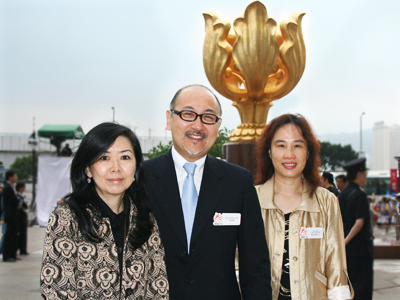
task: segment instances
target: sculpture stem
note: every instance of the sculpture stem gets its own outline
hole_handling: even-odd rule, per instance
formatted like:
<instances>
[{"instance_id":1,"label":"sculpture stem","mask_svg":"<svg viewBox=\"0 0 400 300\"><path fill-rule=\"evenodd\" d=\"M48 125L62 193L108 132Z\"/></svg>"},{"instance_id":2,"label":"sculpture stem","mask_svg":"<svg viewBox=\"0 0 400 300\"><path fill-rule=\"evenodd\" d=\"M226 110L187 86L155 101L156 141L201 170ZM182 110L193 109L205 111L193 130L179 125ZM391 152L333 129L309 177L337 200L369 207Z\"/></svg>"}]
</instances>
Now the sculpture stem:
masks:
<instances>
[{"instance_id":1,"label":"sculpture stem","mask_svg":"<svg viewBox=\"0 0 400 300\"><path fill-rule=\"evenodd\" d=\"M244 98L246 99L240 99L240 101L234 101L232 105L238 109L241 119L242 124L239 125L238 128L231 133L230 140L231 142L240 141L257 141L260 135L266 124L267 117L269 110L273 104L272 105L272 100L266 98L258 100L254 99Z\"/></svg>"}]
</instances>

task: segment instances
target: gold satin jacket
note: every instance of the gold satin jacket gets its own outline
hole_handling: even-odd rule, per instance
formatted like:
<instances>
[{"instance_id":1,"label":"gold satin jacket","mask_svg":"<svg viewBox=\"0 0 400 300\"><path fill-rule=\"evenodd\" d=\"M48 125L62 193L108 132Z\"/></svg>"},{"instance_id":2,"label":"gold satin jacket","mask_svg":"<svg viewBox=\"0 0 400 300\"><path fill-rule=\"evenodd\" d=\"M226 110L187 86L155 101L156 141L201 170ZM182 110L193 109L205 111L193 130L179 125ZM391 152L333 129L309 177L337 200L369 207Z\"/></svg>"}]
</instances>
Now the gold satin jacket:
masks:
<instances>
[{"instance_id":1,"label":"gold satin jacket","mask_svg":"<svg viewBox=\"0 0 400 300\"><path fill-rule=\"evenodd\" d=\"M348 277L347 273L343 225L338 200L334 194L319 186L311 199L309 195L310 185L305 181L300 205L290 214L289 229L289 242L290 286L292 299L301 300L319 299L318 300L332 299L336 300L351 299ZM271 284L273 292L273 300L278 298L281 279L285 232L285 214L274 204L274 177L273 177L263 184L256 187L262 211L271 264ZM300 238L300 228L323 227L323 239L310 239Z\"/></svg>"}]
</instances>

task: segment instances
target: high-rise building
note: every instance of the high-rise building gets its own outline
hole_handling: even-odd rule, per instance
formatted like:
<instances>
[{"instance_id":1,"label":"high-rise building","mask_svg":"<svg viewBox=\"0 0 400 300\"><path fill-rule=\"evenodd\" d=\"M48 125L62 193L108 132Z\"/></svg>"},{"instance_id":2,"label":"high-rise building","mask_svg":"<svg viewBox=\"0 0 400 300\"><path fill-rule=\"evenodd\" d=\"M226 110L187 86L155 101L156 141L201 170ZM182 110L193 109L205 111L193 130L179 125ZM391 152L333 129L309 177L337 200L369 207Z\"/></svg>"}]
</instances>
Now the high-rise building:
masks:
<instances>
[{"instance_id":1,"label":"high-rise building","mask_svg":"<svg viewBox=\"0 0 400 300\"><path fill-rule=\"evenodd\" d=\"M382 170L397 169L398 164L396 159L393 157L400 156L400 125L390 125L392 126L385 125L383 121L374 124L373 131L373 170Z\"/></svg>"}]
</instances>

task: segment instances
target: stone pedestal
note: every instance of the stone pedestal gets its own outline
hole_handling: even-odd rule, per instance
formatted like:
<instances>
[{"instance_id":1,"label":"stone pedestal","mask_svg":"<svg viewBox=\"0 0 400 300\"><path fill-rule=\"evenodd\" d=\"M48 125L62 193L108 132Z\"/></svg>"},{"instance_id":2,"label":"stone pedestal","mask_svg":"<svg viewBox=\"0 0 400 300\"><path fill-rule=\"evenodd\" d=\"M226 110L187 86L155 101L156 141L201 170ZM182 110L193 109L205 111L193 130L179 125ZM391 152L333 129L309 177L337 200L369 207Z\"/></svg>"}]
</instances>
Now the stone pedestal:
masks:
<instances>
[{"instance_id":1,"label":"stone pedestal","mask_svg":"<svg viewBox=\"0 0 400 300\"><path fill-rule=\"evenodd\" d=\"M234 164L241 166L251 171L254 178L256 170L256 165L255 152L256 142L229 142L223 145L223 158L227 161Z\"/></svg>"},{"instance_id":2,"label":"stone pedestal","mask_svg":"<svg viewBox=\"0 0 400 300\"><path fill-rule=\"evenodd\" d=\"M374 247L374 258L377 259L400 259L400 246L385 246L377 245L375 246Z\"/></svg>"}]
</instances>

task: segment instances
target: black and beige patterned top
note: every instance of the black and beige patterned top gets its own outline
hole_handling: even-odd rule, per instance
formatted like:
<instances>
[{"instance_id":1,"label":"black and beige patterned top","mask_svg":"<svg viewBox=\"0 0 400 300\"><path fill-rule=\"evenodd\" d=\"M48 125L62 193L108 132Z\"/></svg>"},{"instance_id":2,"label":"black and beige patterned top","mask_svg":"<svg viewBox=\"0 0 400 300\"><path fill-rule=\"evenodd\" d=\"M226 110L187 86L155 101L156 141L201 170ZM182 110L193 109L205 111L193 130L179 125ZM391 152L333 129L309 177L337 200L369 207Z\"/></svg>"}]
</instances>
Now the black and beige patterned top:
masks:
<instances>
[{"instance_id":1,"label":"black and beige patterned top","mask_svg":"<svg viewBox=\"0 0 400 300\"><path fill-rule=\"evenodd\" d=\"M157 224L153 216L151 216L155 225L152 234L146 243L134 251L127 244L127 239L123 250L122 282L120 282L120 272L117 249L112 232L111 226L108 218L95 217L92 209L88 209L89 214L92 215L102 241L98 243L91 242L83 238L78 229L78 225L74 214L66 204L65 206L57 209L51 214L48 225L44 243L42 265L40 280L41 294L44 299L108 299L112 300L121 299L169 299L169 288L164 257L165 253L161 241ZM130 221L138 211L132 201L130 207ZM129 234L133 228L133 222L129 223Z\"/></svg>"}]
</instances>

